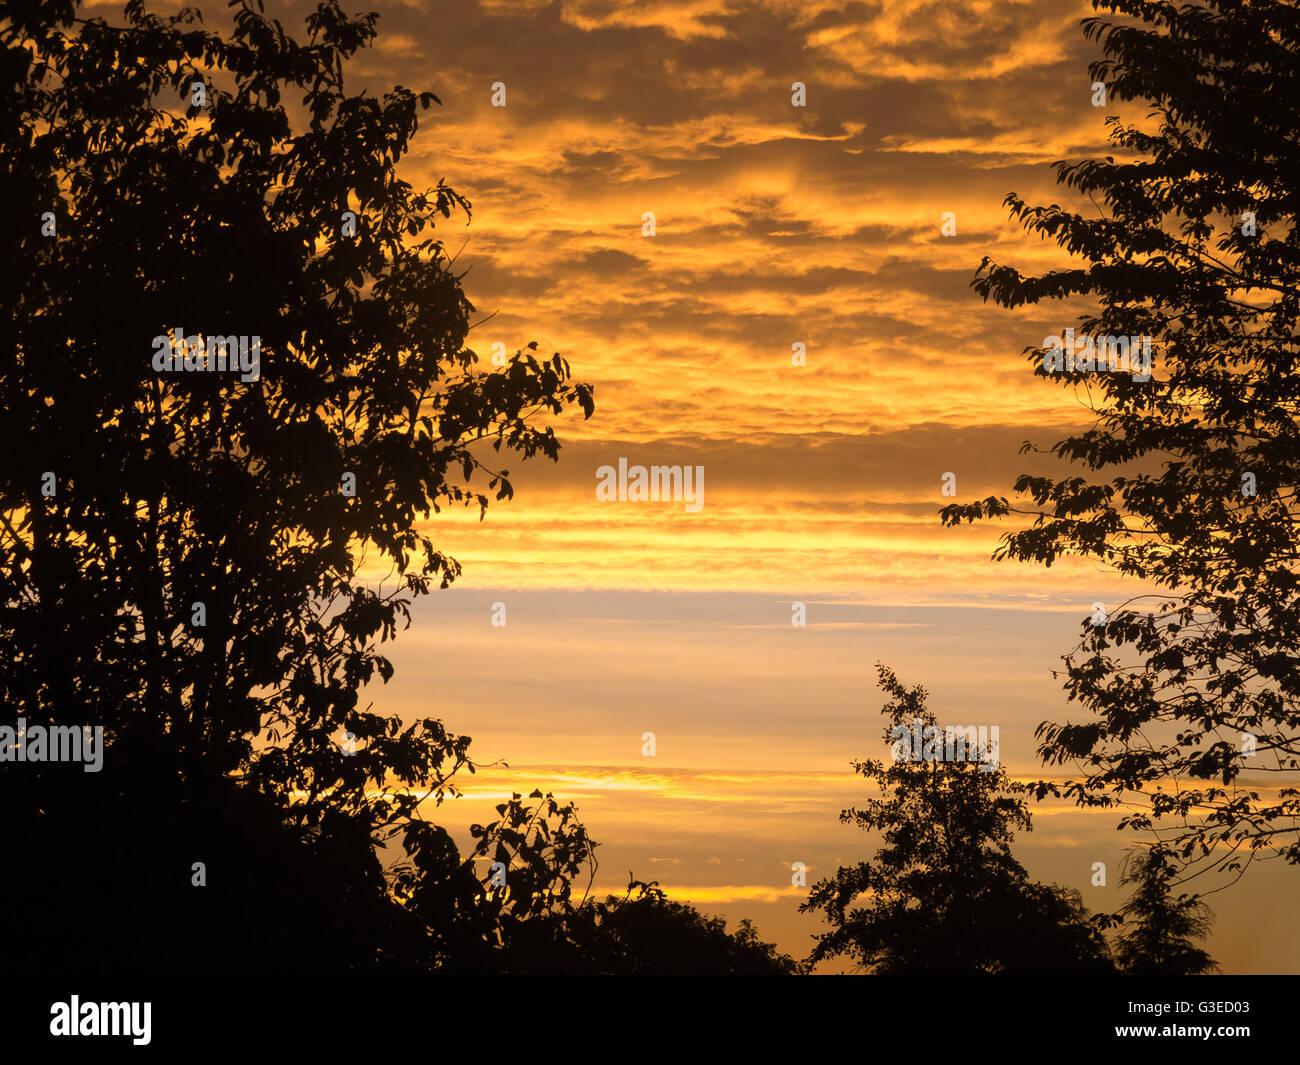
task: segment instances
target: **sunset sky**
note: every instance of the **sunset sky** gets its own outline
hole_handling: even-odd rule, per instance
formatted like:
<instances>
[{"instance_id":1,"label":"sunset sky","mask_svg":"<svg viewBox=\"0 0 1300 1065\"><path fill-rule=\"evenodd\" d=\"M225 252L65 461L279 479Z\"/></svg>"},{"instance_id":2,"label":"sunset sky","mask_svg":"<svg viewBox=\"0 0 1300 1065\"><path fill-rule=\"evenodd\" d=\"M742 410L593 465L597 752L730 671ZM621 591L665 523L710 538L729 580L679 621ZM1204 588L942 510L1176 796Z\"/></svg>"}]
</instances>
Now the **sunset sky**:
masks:
<instances>
[{"instance_id":1,"label":"sunset sky","mask_svg":"<svg viewBox=\"0 0 1300 1065\"><path fill-rule=\"evenodd\" d=\"M562 352L597 396L594 418L560 420L561 462L513 466L514 501L432 521L434 541L465 567L457 587L421 602L392 652L397 678L368 692L376 710L439 718L472 737L477 761L510 763L465 779L465 795L438 816L451 827L489 820L499 798L538 786L575 802L600 848L599 888L622 890L628 870L711 912L756 919L761 936L802 957L818 922L797 914L790 864L806 863L809 883L873 852L876 842L837 821L840 809L867 794L848 762L885 754L875 661L930 689L931 707L945 723L1000 725L1002 760L1016 776L1037 775L1033 726L1073 714L1051 673L1096 600L1116 605L1132 591L1092 564L1041 568L991 562L999 526L941 527L941 475L955 473L958 502L1009 492L1016 474L1053 468L1016 454L1024 439L1050 446L1086 414L1074 393L1033 378L1020 352L1075 321L1060 305L1011 312L984 305L968 286L983 254L1031 273L1064 261L1059 250L1011 224L1001 201L1012 190L1035 202L1072 202L1049 164L1110 151L1085 66L1097 54L1078 29L1089 5L1055 0L850 3L695 0L363 2L381 13L377 46L351 64L352 90L398 84L439 94L401 171L416 186L444 179L473 202L472 225L457 218L440 229L477 311L469 345L487 362L495 344ZM1210 900L1219 918L1209 949L1226 971L1297 972L1300 955L1294 872L1273 865ZM1015 851L1034 877L1078 888L1090 910L1118 907L1118 863L1128 842L1106 817L1044 807ZM695 514L672 502L597 502L596 470L619 461L705 467L704 508ZM270 0L266 8L296 29L311 5ZM1108 863L1109 887L1090 886L1096 861ZM807 628L790 625L793 602L806 603ZM807 107L791 106L791 83L805 83ZM506 107L492 107L493 82L506 83ZM656 757L640 754L645 731L656 733ZM941 235L943 213L956 214L956 236ZM792 366L793 344L806 345L807 366ZM507 626L490 624L496 602L505 603ZM643 213L654 212L656 234L642 235Z\"/></svg>"}]
</instances>

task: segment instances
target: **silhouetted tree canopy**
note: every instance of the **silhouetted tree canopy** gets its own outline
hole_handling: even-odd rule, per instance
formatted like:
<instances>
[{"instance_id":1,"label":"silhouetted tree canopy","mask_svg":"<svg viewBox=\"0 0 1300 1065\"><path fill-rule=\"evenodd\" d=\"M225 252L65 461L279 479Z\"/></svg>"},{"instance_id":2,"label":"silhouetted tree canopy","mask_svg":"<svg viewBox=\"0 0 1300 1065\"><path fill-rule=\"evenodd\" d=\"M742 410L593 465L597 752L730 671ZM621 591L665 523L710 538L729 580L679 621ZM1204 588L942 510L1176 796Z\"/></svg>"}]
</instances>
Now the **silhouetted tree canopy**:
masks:
<instances>
[{"instance_id":1,"label":"silhouetted tree canopy","mask_svg":"<svg viewBox=\"0 0 1300 1065\"><path fill-rule=\"evenodd\" d=\"M229 30L205 29L195 9L160 17L131 0L121 24L81 16L74 0L16 0L0 20L0 187L14 223L4 227L0 396L5 461L0 469L0 702L30 725L103 725L108 748L102 773L83 774L79 765L4 764L0 792L8 821L3 905L31 922L30 959L52 963L97 956L67 917L93 899L115 913L119 965L403 965L434 968L504 949L502 922L571 910L571 883L592 849L570 806L510 804L462 859L446 831L421 819L419 803L454 794L453 773L473 769L468 744L432 717L410 724L370 711L362 688L393 673L381 647L409 622L410 601L454 580L459 567L432 544L421 523L446 506L486 507L512 493L508 472L488 458L558 458L553 416L593 409L591 387L572 381L564 358L537 359L531 343L498 372L483 372L466 342L472 310L434 227L471 206L447 185L417 190L397 170L433 94L398 87L378 97L344 92L343 64L374 38L376 15L348 16L334 0L317 4L297 41L254 0L236 0ZM180 369L159 371L155 341L176 332L205 346ZM484 903L483 849L509 865L510 902ZM214 336L261 355L256 373L217 369ZM206 862L208 887L190 889L191 863Z\"/></svg>"},{"instance_id":2,"label":"silhouetted tree canopy","mask_svg":"<svg viewBox=\"0 0 1300 1065\"><path fill-rule=\"evenodd\" d=\"M505 970L512 973L541 973L558 971L598 975L792 975L801 971L799 964L760 938L751 921L741 919L735 932L728 932L724 918L702 914L693 906L669 900L656 883L644 883L631 878L626 896L588 902L562 918L514 924Z\"/></svg>"},{"instance_id":3,"label":"silhouetted tree canopy","mask_svg":"<svg viewBox=\"0 0 1300 1065\"><path fill-rule=\"evenodd\" d=\"M1016 796L1026 788L1010 780L1004 769L973 761L945 760L941 757L854 761L855 771L879 785L880 797L841 812L840 821L881 835L882 843L873 860L846 867L814 885L800 911L821 913L831 929L819 935L808 960L813 965L842 955L869 973L1009 973L1113 971L1105 940L1086 912L1077 892L1033 882L1010 852L1015 832L1032 828L1026 804ZM891 670L878 665L879 685L887 694L885 740L889 744L901 729L939 727L922 688L905 689Z\"/></svg>"},{"instance_id":4,"label":"silhouetted tree canopy","mask_svg":"<svg viewBox=\"0 0 1300 1065\"><path fill-rule=\"evenodd\" d=\"M1116 938L1113 949L1117 964L1124 972L1140 974L1201 975L1217 972L1219 968L1208 953L1194 942L1205 939L1212 928L1213 916L1208 906L1193 895L1184 892L1174 897L1172 886L1178 874L1178 864L1157 848L1138 848L1125 857L1122 884L1132 885L1132 894L1121 909L1121 916L1127 925Z\"/></svg>"},{"instance_id":5,"label":"silhouetted tree canopy","mask_svg":"<svg viewBox=\"0 0 1300 1065\"><path fill-rule=\"evenodd\" d=\"M1077 468L1060 478L1021 476L1014 486L1029 504L994 498L943 509L945 524L1012 514L1033 516L1030 526L1004 535L995 556L1050 564L1068 554L1093 559L1157 591L1111 607L1105 625L1085 623L1082 643L1065 661L1065 689L1088 713L1079 721L1041 725L1041 754L1048 765L1072 765L1081 776L1064 790L1082 805L1130 807L1119 827L1151 830L1186 867L1184 878L1212 871L1240 874L1257 858L1300 862L1300 656L1300 531L1296 473L1300 459L1300 400L1296 324L1300 303L1300 237L1296 225L1300 149L1300 12L1294 4L1259 0L1178 5L1120 0L1093 6L1128 18L1086 20L1086 34L1099 41L1106 57L1089 68L1115 101L1148 101L1148 121L1107 120L1117 156L1056 164L1059 182L1088 197L1087 209L1029 205L1013 193L1006 202L1028 232L1049 238L1081 263L1030 278L986 258L973 284L981 296L1007 308L1082 297L1088 310L1077 319L1081 333L1099 337L1150 337L1156 365L1148 382L1122 372L1064 371L1057 379L1096 416L1091 426L1048 449ZM1051 376L1049 345L1026 350L1036 375Z\"/></svg>"},{"instance_id":6,"label":"silhouetted tree canopy","mask_svg":"<svg viewBox=\"0 0 1300 1065\"><path fill-rule=\"evenodd\" d=\"M589 971L613 974L622 973L696 975L793 975L801 970L796 962L769 943L761 941L751 920L741 919L735 932L728 932L724 918L704 915L692 906L672 901L654 885L634 883L624 899L609 897L597 911L586 939Z\"/></svg>"}]
</instances>

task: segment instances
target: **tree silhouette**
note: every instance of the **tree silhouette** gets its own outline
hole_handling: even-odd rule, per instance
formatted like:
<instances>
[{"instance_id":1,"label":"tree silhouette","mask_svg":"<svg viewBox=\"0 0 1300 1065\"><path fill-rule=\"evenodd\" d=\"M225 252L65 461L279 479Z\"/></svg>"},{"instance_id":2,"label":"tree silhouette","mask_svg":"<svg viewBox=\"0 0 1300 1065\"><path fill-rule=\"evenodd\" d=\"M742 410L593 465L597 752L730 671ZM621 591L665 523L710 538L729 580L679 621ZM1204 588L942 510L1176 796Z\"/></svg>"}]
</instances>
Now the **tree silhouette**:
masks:
<instances>
[{"instance_id":1,"label":"tree silhouette","mask_svg":"<svg viewBox=\"0 0 1300 1065\"><path fill-rule=\"evenodd\" d=\"M599 901L592 900L561 914L553 909L542 919L503 922L503 956L492 963L508 973L533 974L559 971L595 975L791 975L801 971L797 962L760 939L751 921L741 920L734 932L727 931L725 919L702 914L693 906L669 900L657 884L640 882L629 874L630 884L624 897L609 896Z\"/></svg>"},{"instance_id":2,"label":"tree silhouette","mask_svg":"<svg viewBox=\"0 0 1300 1065\"><path fill-rule=\"evenodd\" d=\"M842 868L814 886L800 912L821 911L831 930L820 934L808 960L812 964L845 955L870 973L1000 973L1113 971L1104 938L1088 917L1077 892L1033 882L1009 850L1016 830L1032 828L1027 805L1016 796L1026 788L1010 780L1004 769L974 762L913 757L895 746L893 762L870 760L852 763L864 778L878 782L882 797L842 812L839 820L882 835L884 843L873 860ZM885 739L887 743L913 727L938 728L935 715L927 709L925 688L906 689L889 669L878 665L879 685L887 694Z\"/></svg>"},{"instance_id":3,"label":"tree silhouette","mask_svg":"<svg viewBox=\"0 0 1300 1065\"><path fill-rule=\"evenodd\" d=\"M459 566L436 549L420 523L446 506L486 507L513 494L508 470L488 464L488 453L557 459L559 442L544 418L593 409L591 387L572 381L564 358L537 359L531 343L498 372L483 372L466 343L472 310L434 227L471 205L445 184L418 191L396 172L433 94L397 87L377 98L343 91L343 63L374 38L376 15L347 16L335 0L317 4L298 42L254 0L236 0L228 31L204 30L194 9L161 18L130 0L122 26L79 16L75 0L27 0L7 5L0 26L0 185L15 222L3 234L11 281L0 287L6 329L0 383L6 461L0 474L0 701L34 726L102 725L108 746L101 774L62 764L3 763L0 794L9 819L3 904L30 917L16 956L51 964L106 954L119 965L436 965L485 936L474 863L420 817L420 803L454 794L453 774L473 768L467 744L431 716L411 725L370 711L361 689L393 672L380 648L408 623L411 600L455 579ZM541 822L562 821L563 848L520 855L518 839L503 840L518 877L556 886L591 847L567 808L551 803ZM93 898L115 916L108 940L91 950L68 917ZM475 919L431 930L439 884ZM400 843L415 871L380 864ZM191 887L195 861L206 865L207 887Z\"/></svg>"},{"instance_id":4,"label":"tree silhouette","mask_svg":"<svg viewBox=\"0 0 1300 1065\"><path fill-rule=\"evenodd\" d=\"M1178 873L1177 866L1167 855L1155 848L1138 848L1125 858L1122 883L1133 885L1133 892L1121 910L1122 918L1136 922L1116 938L1114 952L1117 964L1124 972L1142 974L1203 975L1218 971L1218 966L1206 951L1195 945L1195 940L1204 939L1211 929L1213 916L1207 905L1192 895L1182 894L1175 898L1172 893L1172 885Z\"/></svg>"},{"instance_id":5,"label":"tree silhouette","mask_svg":"<svg viewBox=\"0 0 1300 1065\"><path fill-rule=\"evenodd\" d=\"M0 384L11 456L0 481L4 579L0 694L32 724L102 724L109 745L102 774L58 763L4 764L0 792L9 819L0 905L24 915L5 953L13 965L112 972L361 969L476 972L791 972L795 966L745 924L736 932L636 881L625 899L589 900L596 849L572 807L539 792L511 797L462 855L448 830L421 817L421 802L454 796L454 773L474 770L468 742L431 717L410 725L360 705L362 687L393 672L379 648L409 622L409 602L459 575L417 524L447 505L487 506L513 494L507 470L487 469L477 443L521 457L558 458L558 439L536 416L593 407L590 387L572 382L564 359L537 360L531 343L500 372L481 373L466 343L471 307L432 227L471 205L446 185L416 192L395 169L434 95L397 88L379 99L344 94L341 64L375 36L373 14L351 19L333 1L318 5L299 44L249 0L240 0L228 35L196 29L197 11L159 18L130 2L123 27L77 17L75 3L13 4L0 27L5 85L18 104L0 117L0 178L26 224L5 230L19 283L0 292L12 320ZM176 329L196 339L258 337L257 374L203 369L156 371L153 340ZM390 568L384 593L362 571L367 557ZM92 935L72 919L92 904L105 916ZM282 95L298 89L307 112L303 130Z\"/></svg>"},{"instance_id":6,"label":"tree silhouette","mask_svg":"<svg viewBox=\"0 0 1300 1065\"><path fill-rule=\"evenodd\" d=\"M624 899L609 897L594 910L585 930L577 936L585 958L581 971L608 973L707 975L791 975L801 971L797 963L770 944L760 940L752 922L742 918L735 932L728 933L724 919L702 914L694 907L669 900L656 883L646 884L633 880Z\"/></svg>"},{"instance_id":7,"label":"tree silhouette","mask_svg":"<svg viewBox=\"0 0 1300 1065\"><path fill-rule=\"evenodd\" d=\"M1241 876L1257 857L1300 862L1300 793L1293 774L1300 768L1300 581L1296 467L1300 452L1296 322L1300 299L1296 177L1300 172L1300 10L1272 0L1174 5L1127 0L1093 5L1135 20L1086 19L1085 34L1100 41L1105 57L1089 68L1115 101L1149 101L1153 123L1106 120L1120 157L1056 163L1059 181L1089 198L1096 211L1028 205L1013 193L1005 200L1027 231L1053 240L1083 263L1029 278L986 257L972 285L1004 308L1083 296L1091 310L1078 318L1082 333L1099 338L1149 338L1156 364L1153 376L1066 365L1055 341L1026 351L1037 376L1054 376L1097 416L1088 429L1052 445L1049 452L1083 468L1060 478L1021 476L1014 487L1031 502L1014 506L1001 497L943 508L945 524L1011 514L1034 516L1031 526L1004 535L995 556L1050 564L1066 554L1088 557L1159 590L1111 609L1103 624L1084 623L1082 643L1065 660L1065 688L1090 714L1084 721L1040 725L1040 753L1048 765L1073 764L1082 777L1064 788L1082 806L1130 806L1119 827L1152 830L1192 876L1215 871Z\"/></svg>"}]
</instances>

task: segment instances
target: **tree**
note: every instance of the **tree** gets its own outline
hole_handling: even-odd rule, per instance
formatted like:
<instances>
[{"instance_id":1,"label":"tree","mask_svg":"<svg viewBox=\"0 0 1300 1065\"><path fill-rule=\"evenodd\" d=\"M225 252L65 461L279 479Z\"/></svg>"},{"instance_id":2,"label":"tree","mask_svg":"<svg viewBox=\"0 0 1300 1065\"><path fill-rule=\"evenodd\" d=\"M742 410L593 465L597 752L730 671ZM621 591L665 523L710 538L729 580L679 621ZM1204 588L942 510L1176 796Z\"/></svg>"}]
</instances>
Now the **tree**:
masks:
<instances>
[{"instance_id":1,"label":"tree","mask_svg":"<svg viewBox=\"0 0 1300 1065\"><path fill-rule=\"evenodd\" d=\"M595 909L578 937L585 960L580 971L606 973L701 975L792 975L802 971L793 958L778 951L774 945L760 940L752 921L742 918L735 932L727 932L725 919L700 913L695 907L668 899L656 883L643 883L632 879L625 898L610 896Z\"/></svg>"},{"instance_id":2,"label":"tree","mask_svg":"<svg viewBox=\"0 0 1300 1065\"><path fill-rule=\"evenodd\" d=\"M1134 920L1135 925L1119 934L1114 945L1115 960L1123 972L1141 974L1202 975L1218 971L1218 967L1207 952L1195 945L1194 940L1206 938L1211 928L1213 916L1208 906L1194 896L1184 893L1174 898L1171 885L1178 874L1177 864L1157 848L1138 848L1126 856L1122 883L1133 885L1133 893L1121 909L1121 917Z\"/></svg>"},{"instance_id":3,"label":"tree","mask_svg":"<svg viewBox=\"0 0 1300 1065\"><path fill-rule=\"evenodd\" d=\"M496 807L500 819L486 826L472 825L469 832L476 842L463 859L445 828L413 818L403 828L400 839L406 856L391 867L395 896L406 914L414 916L423 935L403 938L399 948L403 966L470 972L573 971L582 956L573 941L574 929L584 926L595 904L587 896L596 872L595 846L578 820L572 804L562 807L552 797L535 790L528 798L541 801L529 806L518 793ZM587 872L584 896L575 899L575 888Z\"/></svg>"},{"instance_id":4,"label":"tree","mask_svg":"<svg viewBox=\"0 0 1300 1065\"><path fill-rule=\"evenodd\" d=\"M517 974L566 973L601 975L791 975L801 971L799 964L759 937L751 921L742 919L734 932L728 932L724 918L705 915L691 905L670 900L656 883L642 883L629 873L629 886L624 897L609 895L602 900L588 899L570 909L556 908L528 920L502 922L504 937L501 955L491 960L493 969Z\"/></svg>"},{"instance_id":5,"label":"tree","mask_svg":"<svg viewBox=\"0 0 1300 1065\"><path fill-rule=\"evenodd\" d=\"M459 565L436 549L420 523L446 506L487 506L513 494L508 469L489 466L486 448L522 459L559 457L551 416L594 409L591 387L573 381L561 355L542 361L531 343L498 372L483 372L467 342L472 310L434 227L471 204L444 183L418 191L396 172L433 94L397 87L379 97L344 92L343 64L374 38L376 15L347 16L335 0L324 0L306 17L306 41L295 40L253 0L236 0L228 31L205 30L194 8L161 18L129 0L122 25L79 16L76 0L17 0L0 19L0 187L12 219L1 238L11 273L0 293L7 328L0 344L3 468L0 472L0 701L37 727L103 726L107 752L102 775L4 758L0 794L10 821L6 904L37 922L99 882L122 907L121 926L149 925L162 962L172 942L144 902L159 884L186 886L201 840L211 840L211 942L219 948L262 903L221 894L275 875L264 905L311 912L291 944L248 938L263 961L312 964L438 963L443 953L403 947L413 914L378 856L400 840L424 860L416 875L465 883L465 859L437 847L419 806L454 793L453 774L473 768L468 743L432 717L408 725L361 702L364 685L393 675L381 646L410 622L410 601L456 578ZM322 944L322 927L337 928L350 901L367 933L346 947ZM88 815L107 833L74 857L66 847ZM81 862L58 891L46 891L42 861ZM311 906L293 890L314 883ZM150 810L155 793L172 805Z\"/></svg>"},{"instance_id":6,"label":"tree","mask_svg":"<svg viewBox=\"0 0 1300 1065\"><path fill-rule=\"evenodd\" d=\"M859 863L815 884L800 912L821 911L831 930L818 935L809 964L845 955L869 973L966 972L970 973L1113 972L1104 938L1087 916L1077 892L1033 882L1010 852L1016 829L1032 829L1027 805L1016 796L1025 790L981 752L982 761L947 760L923 750L921 759L907 750L907 732L939 728L921 687L906 689L889 669L878 665L879 685L887 693L885 741L895 743L892 763L870 760L853 763L856 772L880 785L881 797L842 812L839 820L882 835L883 843L874 860Z\"/></svg>"},{"instance_id":7,"label":"tree","mask_svg":"<svg viewBox=\"0 0 1300 1065\"><path fill-rule=\"evenodd\" d=\"M1028 526L1003 535L994 557L1050 564L1067 555L1088 558L1145 583L1143 593L1110 610L1103 624L1084 623L1081 643L1064 661L1064 689L1088 711L1084 720L1039 726L1040 752L1047 765L1072 765L1080 776L1063 787L1081 806L1128 806L1119 828L1149 830L1185 865L1183 879L1211 873L1242 875L1257 858L1300 862L1300 759L1300 549L1295 471L1300 453L1296 318L1300 303L1300 236L1296 227L1300 146L1300 10L1274 0L1214 0L1178 6L1141 0L1094 4L1137 20L1085 19L1085 33L1100 42L1105 57L1089 68L1115 101L1149 101L1151 124L1106 120L1119 157L1056 163L1059 182L1087 197L1097 212L1027 204L1013 193L1005 201L1027 231L1051 239L1082 263L1029 278L986 257L972 284L983 298L1008 307L1082 298L1081 332L1122 356L1117 338L1151 344L1156 372L1119 373L1108 357L1093 372L1084 350L1071 372L1059 337L1025 351L1036 375L1057 378L1095 417L1090 427L1051 446L1048 452L1080 468L1058 478L1021 476L1013 488L1027 503L999 497L943 508L946 525L1011 514L1033 516ZM1038 797L1061 790L1044 781Z\"/></svg>"}]
</instances>

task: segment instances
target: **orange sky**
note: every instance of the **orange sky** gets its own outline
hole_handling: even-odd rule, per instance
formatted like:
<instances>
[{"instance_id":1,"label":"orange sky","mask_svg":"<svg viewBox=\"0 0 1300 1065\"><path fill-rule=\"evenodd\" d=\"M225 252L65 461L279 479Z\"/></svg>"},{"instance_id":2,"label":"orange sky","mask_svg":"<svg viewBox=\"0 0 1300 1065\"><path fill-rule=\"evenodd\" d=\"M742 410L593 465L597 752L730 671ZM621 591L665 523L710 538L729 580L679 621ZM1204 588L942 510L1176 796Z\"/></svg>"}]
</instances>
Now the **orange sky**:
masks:
<instances>
[{"instance_id":1,"label":"orange sky","mask_svg":"<svg viewBox=\"0 0 1300 1065\"><path fill-rule=\"evenodd\" d=\"M1073 0L886 2L675 0L460 0L448 4L378 1L380 40L352 65L353 89L396 83L437 92L445 104L426 117L403 172L416 186L443 177L474 203L473 224L442 227L481 319L469 342L486 362L496 344L562 352L596 391L596 416L563 421L561 463L515 468L516 500L477 514L438 516L433 537L465 566L458 588L421 603L393 653L398 678L369 692L379 710L437 716L475 739L475 757L516 767L482 774L443 819L461 825L488 819L499 794L541 785L576 801L601 850L601 884L616 888L628 869L727 917L756 916L761 934L802 955L814 923L795 915L790 863L806 862L811 880L873 849L836 815L862 793L847 763L883 752L874 660L929 688L941 721L1001 725L1003 761L1017 774L1035 774L1032 727L1068 711L1051 671L1094 601L1117 603L1126 591L1091 563L1042 569L990 563L998 527L941 528L940 476L956 473L958 501L1007 492L1017 473L1049 469L1016 454L1025 438L1048 446L1085 415L1072 393L1032 378L1019 352L1074 321L1061 306L1009 312L983 305L968 284L984 253L1031 273L1061 259L1059 251L1009 224L1001 199L1013 190L1035 202L1067 202L1049 163L1107 152L1103 109L1091 107L1086 63L1095 54L1077 26L1092 9ZM1300 970L1294 872L1262 870L1212 901L1220 920L1210 948L1228 972ZM1079 888L1090 908L1114 907L1123 840L1106 818L1044 810L1016 851L1035 876ZM705 507L595 500L596 469L619 461L704 466ZM1109 863L1111 887L1090 887L1092 862ZM791 628L791 602L807 603L808 628ZM277 5L287 24L309 10L299 1ZM657 757L640 756L642 732L657 733ZM807 107L790 105L794 81L806 84ZM506 83L506 107L491 107L494 81ZM490 625L495 602L506 603L507 626ZM792 344L806 345L807 366L791 366ZM955 213L957 235L941 236L943 213ZM656 235L642 235L643 213L655 213Z\"/></svg>"}]
</instances>

